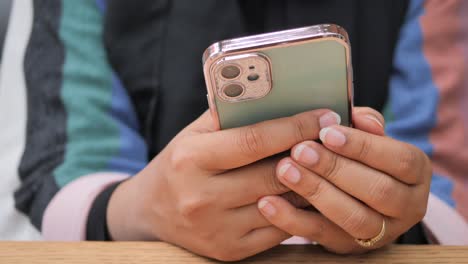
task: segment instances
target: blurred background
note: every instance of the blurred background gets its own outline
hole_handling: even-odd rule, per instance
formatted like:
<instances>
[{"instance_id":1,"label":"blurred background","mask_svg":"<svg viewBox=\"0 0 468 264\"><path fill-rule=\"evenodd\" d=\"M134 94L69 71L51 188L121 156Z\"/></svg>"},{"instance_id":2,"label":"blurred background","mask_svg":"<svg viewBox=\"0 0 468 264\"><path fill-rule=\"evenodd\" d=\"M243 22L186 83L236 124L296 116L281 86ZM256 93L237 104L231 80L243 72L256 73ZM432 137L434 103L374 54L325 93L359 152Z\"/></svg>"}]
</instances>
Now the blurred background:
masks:
<instances>
[{"instance_id":1,"label":"blurred background","mask_svg":"<svg viewBox=\"0 0 468 264\"><path fill-rule=\"evenodd\" d=\"M1 66L4 42L6 34L9 19L9 15L11 10L11 4L12 0L1 0L0 3L0 64Z\"/></svg>"},{"instance_id":2,"label":"blurred background","mask_svg":"<svg viewBox=\"0 0 468 264\"><path fill-rule=\"evenodd\" d=\"M41 238L38 231L34 228L27 217L21 214L16 210L12 194L20 184L18 173L16 169L20 161L25 144L26 112L26 97L23 67L23 59L32 25L32 0L0 0L0 125L0 176L2 180L0 186L0 240L36 240Z\"/></svg>"}]
</instances>

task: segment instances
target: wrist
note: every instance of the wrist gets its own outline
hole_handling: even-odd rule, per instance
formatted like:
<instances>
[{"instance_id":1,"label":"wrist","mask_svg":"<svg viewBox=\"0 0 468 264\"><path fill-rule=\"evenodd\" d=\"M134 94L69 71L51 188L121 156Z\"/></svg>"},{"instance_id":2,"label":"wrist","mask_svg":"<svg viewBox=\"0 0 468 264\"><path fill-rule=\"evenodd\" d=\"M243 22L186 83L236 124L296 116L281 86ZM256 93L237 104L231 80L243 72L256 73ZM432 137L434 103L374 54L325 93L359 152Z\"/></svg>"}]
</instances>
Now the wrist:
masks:
<instances>
[{"instance_id":1,"label":"wrist","mask_svg":"<svg viewBox=\"0 0 468 264\"><path fill-rule=\"evenodd\" d=\"M110 237L114 240L142 240L135 234L134 229L138 227L138 225L134 216L134 212L139 205L134 202L132 183L134 179L130 179L121 183L114 191L110 197L106 213L107 217L107 225Z\"/></svg>"},{"instance_id":2,"label":"wrist","mask_svg":"<svg viewBox=\"0 0 468 264\"><path fill-rule=\"evenodd\" d=\"M144 194L143 189L138 187L136 176L118 185L110 197L107 209L107 225L110 237L114 240L119 241L153 240L158 239L154 234L154 230L152 223L148 224L147 210L145 209Z\"/></svg>"}]
</instances>

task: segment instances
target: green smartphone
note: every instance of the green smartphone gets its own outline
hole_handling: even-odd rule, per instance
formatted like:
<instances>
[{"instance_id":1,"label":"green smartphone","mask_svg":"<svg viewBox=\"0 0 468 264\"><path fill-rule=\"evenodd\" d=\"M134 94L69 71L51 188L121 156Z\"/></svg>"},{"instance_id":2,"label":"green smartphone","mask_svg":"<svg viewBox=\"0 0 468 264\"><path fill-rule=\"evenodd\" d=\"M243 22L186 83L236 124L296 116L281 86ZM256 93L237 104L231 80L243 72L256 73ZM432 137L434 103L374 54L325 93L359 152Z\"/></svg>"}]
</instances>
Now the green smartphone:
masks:
<instances>
[{"instance_id":1,"label":"green smartphone","mask_svg":"<svg viewBox=\"0 0 468 264\"><path fill-rule=\"evenodd\" d=\"M267 120L289 116L314 109L325 108L330 109L338 113L342 119L342 125L351 125L351 119L353 91L352 70L350 50L350 44L347 33L342 27L331 24L318 25L227 40L215 43L206 50L203 56L203 66L207 89L210 109L218 129L226 129L248 125Z\"/></svg>"}]
</instances>

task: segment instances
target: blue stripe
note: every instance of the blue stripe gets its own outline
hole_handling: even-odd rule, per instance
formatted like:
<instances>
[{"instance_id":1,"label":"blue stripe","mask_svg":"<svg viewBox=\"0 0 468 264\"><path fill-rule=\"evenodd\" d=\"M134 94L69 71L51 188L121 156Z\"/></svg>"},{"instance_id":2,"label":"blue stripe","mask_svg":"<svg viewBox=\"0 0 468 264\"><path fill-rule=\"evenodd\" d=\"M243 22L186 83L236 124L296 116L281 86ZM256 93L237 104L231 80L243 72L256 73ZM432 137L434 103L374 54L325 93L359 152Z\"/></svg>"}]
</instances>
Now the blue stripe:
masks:
<instances>
[{"instance_id":1,"label":"blue stripe","mask_svg":"<svg viewBox=\"0 0 468 264\"><path fill-rule=\"evenodd\" d=\"M394 120L387 125L387 134L395 138L415 145L421 149L432 158L433 146L430 141L429 134L436 124L436 113L439 100L439 92L433 80L430 66L423 52L423 34L420 22L420 18L424 13L424 0L411 0L407 16L407 20L400 33L400 39L395 51L394 66L394 72L390 81L389 107ZM444 201L453 206L456 204L451 196L453 185L449 180L444 178L439 175L434 175L431 187L431 191Z\"/></svg>"},{"instance_id":2,"label":"blue stripe","mask_svg":"<svg viewBox=\"0 0 468 264\"><path fill-rule=\"evenodd\" d=\"M98 8L102 14L103 13L104 13L107 7L107 1L105 0L96 0L96 4L97 4Z\"/></svg>"},{"instance_id":3,"label":"blue stripe","mask_svg":"<svg viewBox=\"0 0 468 264\"><path fill-rule=\"evenodd\" d=\"M120 149L117 156L111 158L109 162L109 169L112 171L119 171L134 174L143 169L147 162L147 147L145 142L139 133L139 129L138 120L136 116L134 108L120 80L113 73L112 91L111 114L113 118L117 123L120 136Z\"/></svg>"},{"instance_id":4,"label":"blue stripe","mask_svg":"<svg viewBox=\"0 0 468 264\"><path fill-rule=\"evenodd\" d=\"M449 179L437 175L433 175L431 186L431 193L432 193L448 204L454 208L455 208L455 202L451 195L453 190L453 183Z\"/></svg>"},{"instance_id":5,"label":"blue stripe","mask_svg":"<svg viewBox=\"0 0 468 264\"><path fill-rule=\"evenodd\" d=\"M119 134L120 148L116 156L112 157L109 161L108 168L111 171L115 171L124 172L132 175L144 168L148 161L147 155L148 151L145 142L139 133L139 125L135 110L129 97L120 80L115 73L112 73L112 92L111 107L110 111L113 118L117 123ZM101 13L105 13L107 6L107 0L96 0L96 3Z\"/></svg>"}]
</instances>

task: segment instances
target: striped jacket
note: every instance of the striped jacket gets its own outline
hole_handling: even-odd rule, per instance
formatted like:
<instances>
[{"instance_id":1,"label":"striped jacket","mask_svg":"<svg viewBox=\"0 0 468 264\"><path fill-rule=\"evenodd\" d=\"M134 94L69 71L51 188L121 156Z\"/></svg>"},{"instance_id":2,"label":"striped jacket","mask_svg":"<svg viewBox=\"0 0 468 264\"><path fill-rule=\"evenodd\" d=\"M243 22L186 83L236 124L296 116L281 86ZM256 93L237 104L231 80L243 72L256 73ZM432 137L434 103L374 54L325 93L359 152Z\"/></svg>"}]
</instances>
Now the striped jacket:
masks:
<instances>
[{"instance_id":1,"label":"striped jacket","mask_svg":"<svg viewBox=\"0 0 468 264\"><path fill-rule=\"evenodd\" d=\"M106 2L102 0L37 0L33 1L16 1L5 50L5 60L2 66L0 109L0 123L7 126L0 133L0 173L0 239L31 239L41 237L36 230L40 230L44 239L85 239L86 220L93 201L100 192L112 183L127 178L141 170L148 161L148 143L142 130L141 115L135 107L138 101L131 97L122 81L125 77L111 66L103 39ZM387 122L386 132L390 136L416 145L432 158L434 172L428 211L423 223L435 242L450 244L468 243L468 126L468 20L468 2L460 0L411 0L398 35L384 110ZM35 227L29 225L28 216Z\"/></svg>"}]
</instances>

